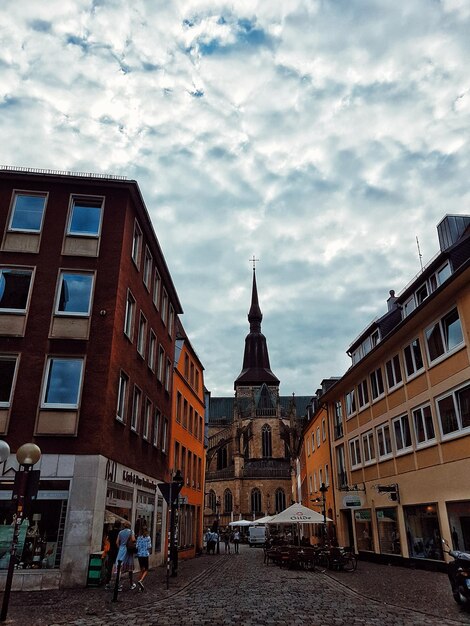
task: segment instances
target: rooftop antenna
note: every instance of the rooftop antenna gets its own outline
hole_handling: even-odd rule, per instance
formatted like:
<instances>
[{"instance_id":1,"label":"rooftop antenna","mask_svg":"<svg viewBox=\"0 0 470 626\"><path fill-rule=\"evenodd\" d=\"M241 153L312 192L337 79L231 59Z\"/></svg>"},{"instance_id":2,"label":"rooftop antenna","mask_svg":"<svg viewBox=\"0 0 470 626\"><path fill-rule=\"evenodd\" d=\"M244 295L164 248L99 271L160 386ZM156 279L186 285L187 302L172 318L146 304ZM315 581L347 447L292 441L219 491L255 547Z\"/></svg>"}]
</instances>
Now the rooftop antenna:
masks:
<instances>
[{"instance_id":1,"label":"rooftop antenna","mask_svg":"<svg viewBox=\"0 0 470 626\"><path fill-rule=\"evenodd\" d=\"M418 236L416 236L416 240L418 252L419 259L420 263L421 271L423 271L422 255L421 253Z\"/></svg>"}]
</instances>

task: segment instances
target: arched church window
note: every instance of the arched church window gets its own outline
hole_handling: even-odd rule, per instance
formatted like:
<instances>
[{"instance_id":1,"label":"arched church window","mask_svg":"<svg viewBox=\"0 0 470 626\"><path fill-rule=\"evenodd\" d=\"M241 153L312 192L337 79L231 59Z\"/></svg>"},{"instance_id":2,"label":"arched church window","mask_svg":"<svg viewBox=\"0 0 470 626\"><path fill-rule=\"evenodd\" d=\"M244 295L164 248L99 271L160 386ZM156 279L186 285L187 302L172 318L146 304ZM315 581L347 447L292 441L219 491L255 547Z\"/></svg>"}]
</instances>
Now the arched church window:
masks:
<instances>
[{"instance_id":1,"label":"arched church window","mask_svg":"<svg viewBox=\"0 0 470 626\"><path fill-rule=\"evenodd\" d=\"M283 489L282 488L278 488L275 493L275 509L276 513L278 513L282 511L286 508L286 502L285 493Z\"/></svg>"},{"instance_id":2,"label":"arched church window","mask_svg":"<svg viewBox=\"0 0 470 626\"><path fill-rule=\"evenodd\" d=\"M226 468L228 464L227 461L227 448L228 447L224 446L217 451L217 470L220 470Z\"/></svg>"},{"instance_id":3,"label":"arched church window","mask_svg":"<svg viewBox=\"0 0 470 626\"><path fill-rule=\"evenodd\" d=\"M271 428L268 424L264 424L262 428L262 451L263 457L272 457L272 437Z\"/></svg>"},{"instance_id":4,"label":"arched church window","mask_svg":"<svg viewBox=\"0 0 470 626\"><path fill-rule=\"evenodd\" d=\"M251 511L256 514L261 512L261 493L259 489L258 488L254 488L251 493Z\"/></svg>"},{"instance_id":5,"label":"arched church window","mask_svg":"<svg viewBox=\"0 0 470 626\"><path fill-rule=\"evenodd\" d=\"M210 490L208 494L208 508L210 508L215 514L216 508L216 495L214 491L212 490Z\"/></svg>"},{"instance_id":6,"label":"arched church window","mask_svg":"<svg viewBox=\"0 0 470 626\"><path fill-rule=\"evenodd\" d=\"M224 513L231 513L233 509L233 501L232 494L229 488L224 491Z\"/></svg>"}]
</instances>

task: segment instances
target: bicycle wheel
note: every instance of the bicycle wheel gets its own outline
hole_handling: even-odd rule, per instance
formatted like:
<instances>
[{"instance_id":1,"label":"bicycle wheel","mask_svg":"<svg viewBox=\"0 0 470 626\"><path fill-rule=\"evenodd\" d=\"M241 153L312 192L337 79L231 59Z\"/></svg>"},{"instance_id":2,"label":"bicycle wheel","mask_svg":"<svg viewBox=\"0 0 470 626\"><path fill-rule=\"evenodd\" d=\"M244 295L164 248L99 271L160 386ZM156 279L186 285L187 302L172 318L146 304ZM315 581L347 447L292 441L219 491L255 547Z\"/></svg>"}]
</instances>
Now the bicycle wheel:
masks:
<instances>
[{"instance_id":1,"label":"bicycle wheel","mask_svg":"<svg viewBox=\"0 0 470 626\"><path fill-rule=\"evenodd\" d=\"M315 560L315 564L318 568L326 570L329 569L329 558L327 553L320 552L316 557Z\"/></svg>"},{"instance_id":2,"label":"bicycle wheel","mask_svg":"<svg viewBox=\"0 0 470 626\"><path fill-rule=\"evenodd\" d=\"M357 566L357 558L354 554L350 553L346 553L343 557L341 562L342 568L344 571L351 572L356 570Z\"/></svg>"}]
</instances>

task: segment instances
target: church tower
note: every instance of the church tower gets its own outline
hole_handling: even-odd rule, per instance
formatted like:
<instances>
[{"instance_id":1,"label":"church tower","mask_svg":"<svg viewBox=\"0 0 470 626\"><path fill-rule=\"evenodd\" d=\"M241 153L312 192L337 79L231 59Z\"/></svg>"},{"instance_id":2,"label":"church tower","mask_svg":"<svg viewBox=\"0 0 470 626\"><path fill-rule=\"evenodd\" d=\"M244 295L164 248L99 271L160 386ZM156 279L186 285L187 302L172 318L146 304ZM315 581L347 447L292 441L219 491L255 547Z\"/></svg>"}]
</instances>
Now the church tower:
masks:
<instances>
[{"instance_id":1,"label":"church tower","mask_svg":"<svg viewBox=\"0 0 470 626\"><path fill-rule=\"evenodd\" d=\"M266 337L261 332L262 313L259 303L255 266L253 268L251 303L248 314L249 332L245 339L242 370L234 382L235 397L231 398L211 398L209 406L209 434L207 454L205 526L210 526L218 517L221 527L233 520L244 519L252 520L278 512L290 505L292 497L291 466L301 422L301 418L310 398L306 397L297 398L302 414L297 417L296 404L292 397L281 397L279 393L280 382L271 369Z\"/></svg>"}]
</instances>

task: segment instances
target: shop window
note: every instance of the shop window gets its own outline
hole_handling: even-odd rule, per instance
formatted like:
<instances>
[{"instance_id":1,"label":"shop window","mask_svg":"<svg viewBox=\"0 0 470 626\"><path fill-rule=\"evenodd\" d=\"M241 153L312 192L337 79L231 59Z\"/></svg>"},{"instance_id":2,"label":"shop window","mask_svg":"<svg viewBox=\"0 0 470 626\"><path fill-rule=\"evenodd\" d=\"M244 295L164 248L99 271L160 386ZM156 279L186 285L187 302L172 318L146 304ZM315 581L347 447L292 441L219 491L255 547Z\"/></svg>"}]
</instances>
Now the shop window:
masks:
<instances>
[{"instance_id":1,"label":"shop window","mask_svg":"<svg viewBox=\"0 0 470 626\"><path fill-rule=\"evenodd\" d=\"M378 447L379 459L382 460L389 458L392 454L392 447L390 433L390 429L388 424L380 425L376 430Z\"/></svg>"},{"instance_id":2,"label":"shop window","mask_svg":"<svg viewBox=\"0 0 470 626\"><path fill-rule=\"evenodd\" d=\"M439 526L437 507L438 506L434 503L419 505L403 507L407 537L408 548L410 557L414 558L438 560L443 560L441 537Z\"/></svg>"},{"instance_id":3,"label":"shop window","mask_svg":"<svg viewBox=\"0 0 470 626\"><path fill-rule=\"evenodd\" d=\"M7 408L10 406L13 392L13 388L17 363L17 356L0 356L0 408Z\"/></svg>"},{"instance_id":4,"label":"shop window","mask_svg":"<svg viewBox=\"0 0 470 626\"><path fill-rule=\"evenodd\" d=\"M351 468L353 469L361 465L361 453L360 448L359 437L349 441L349 446L350 458ZM321 478L320 481L321 483Z\"/></svg>"},{"instance_id":5,"label":"shop window","mask_svg":"<svg viewBox=\"0 0 470 626\"><path fill-rule=\"evenodd\" d=\"M135 300L131 292L128 289L127 296L125 313L124 330L125 335L130 339L132 343L133 335L133 328L135 309Z\"/></svg>"},{"instance_id":6,"label":"shop window","mask_svg":"<svg viewBox=\"0 0 470 626\"><path fill-rule=\"evenodd\" d=\"M354 513L356 533L357 545L358 551L374 551L371 514L371 509L363 509L361 510L356 510Z\"/></svg>"},{"instance_id":7,"label":"shop window","mask_svg":"<svg viewBox=\"0 0 470 626\"><path fill-rule=\"evenodd\" d=\"M404 348L404 352L405 366L407 377L409 379L421 371L424 367L421 350L419 338L417 338Z\"/></svg>"},{"instance_id":8,"label":"shop window","mask_svg":"<svg viewBox=\"0 0 470 626\"><path fill-rule=\"evenodd\" d=\"M446 502L449 523L449 527L451 532L451 541L453 549L464 551L470 554L470 501L464 501Z\"/></svg>"},{"instance_id":9,"label":"shop window","mask_svg":"<svg viewBox=\"0 0 470 626\"><path fill-rule=\"evenodd\" d=\"M393 429L397 454L406 452L412 450L412 441L408 415L405 414L393 420Z\"/></svg>"},{"instance_id":10,"label":"shop window","mask_svg":"<svg viewBox=\"0 0 470 626\"><path fill-rule=\"evenodd\" d=\"M47 360L44 390L43 390L41 407L45 408L77 408L79 403L83 369L83 359L78 359L51 357Z\"/></svg>"},{"instance_id":11,"label":"shop window","mask_svg":"<svg viewBox=\"0 0 470 626\"><path fill-rule=\"evenodd\" d=\"M67 233L74 236L79 236L98 237L100 233L102 219L103 203L103 198L89 198L77 196L72 196L72 202L70 216Z\"/></svg>"},{"instance_id":12,"label":"shop window","mask_svg":"<svg viewBox=\"0 0 470 626\"><path fill-rule=\"evenodd\" d=\"M440 421L441 431L444 438L447 436L457 434L461 432L467 432L470 428L470 384L455 390L448 395L437 399L437 403L438 413Z\"/></svg>"},{"instance_id":13,"label":"shop window","mask_svg":"<svg viewBox=\"0 0 470 626\"><path fill-rule=\"evenodd\" d=\"M402 382L402 375L401 371L399 355L397 353L393 358L386 362L386 369L387 381L389 390L391 390L397 386Z\"/></svg>"},{"instance_id":14,"label":"shop window","mask_svg":"<svg viewBox=\"0 0 470 626\"><path fill-rule=\"evenodd\" d=\"M355 394L354 389L345 394L346 410L346 414L348 418L356 412L356 405Z\"/></svg>"},{"instance_id":15,"label":"shop window","mask_svg":"<svg viewBox=\"0 0 470 626\"><path fill-rule=\"evenodd\" d=\"M9 227L9 231L16 231L32 233L38 233L41 231L47 198L46 194L18 193L14 193L13 205Z\"/></svg>"},{"instance_id":16,"label":"shop window","mask_svg":"<svg viewBox=\"0 0 470 626\"><path fill-rule=\"evenodd\" d=\"M463 343L463 336L461 324L458 313L457 308L455 308L425 331L428 353L430 362L435 360L456 348Z\"/></svg>"},{"instance_id":17,"label":"shop window","mask_svg":"<svg viewBox=\"0 0 470 626\"><path fill-rule=\"evenodd\" d=\"M382 373L381 368L378 368L370 374L371 390L372 398L375 400L382 396L384 393L384 389Z\"/></svg>"},{"instance_id":18,"label":"shop window","mask_svg":"<svg viewBox=\"0 0 470 626\"><path fill-rule=\"evenodd\" d=\"M412 411L414 428L417 446L427 444L435 441L435 430L430 407L428 404L427 406L419 407Z\"/></svg>"},{"instance_id":19,"label":"shop window","mask_svg":"<svg viewBox=\"0 0 470 626\"><path fill-rule=\"evenodd\" d=\"M158 496L157 501L156 516L155 535L155 539L153 543L155 552L161 552L162 548L162 537L163 515L163 498L160 496Z\"/></svg>"},{"instance_id":20,"label":"shop window","mask_svg":"<svg viewBox=\"0 0 470 626\"><path fill-rule=\"evenodd\" d=\"M360 383L359 384L357 389L358 393L358 400L359 408L361 409L368 405L369 401L369 396L368 392L367 379L365 379Z\"/></svg>"},{"instance_id":21,"label":"shop window","mask_svg":"<svg viewBox=\"0 0 470 626\"><path fill-rule=\"evenodd\" d=\"M376 515L380 552L384 554L401 554L401 546L398 523L397 520L397 509L392 507L388 507L386 508L376 509Z\"/></svg>"},{"instance_id":22,"label":"shop window","mask_svg":"<svg viewBox=\"0 0 470 626\"><path fill-rule=\"evenodd\" d=\"M118 398L116 414L116 418L121 422L125 422L128 389L129 383L129 379L127 375L121 371L119 379L118 394Z\"/></svg>"},{"instance_id":23,"label":"shop window","mask_svg":"<svg viewBox=\"0 0 470 626\"><path fill-rule=\"evenodd\" d=\"M375 460L375 447L374 442L373 431L369 431L362 435L362 443L364 463L365 465L371 463Z\"/></svg>"},{"instance_id":24,"label":"shop window","mask_svg":"<svg viewBox=\"0 0 470 626\"><path fill-rule=\"evenodd\" d=\"M22 313L26 311L30 290L32 275L32 270L28 270L2 267L0 270L0 312Z\"/></svg>"},{"instance_id":25,"label":"shop window","mask_svg":"<svg viewBox=\"0 0 470 626\"><path fill-rule=\"evenodd\" d=\"M136 504L136 518L135 531L137 535L143 527L147 528L151 534L154 526L155 504L155 495L140 491L137 491ZM153 542L152 543L151 553L155 550Z\"/></svg>"},{"instance_id":26,"label":"shop window","mask_svg":"<svg viewBox=\"0 0 470 626\"><path fill-rule=\"evenodd\" d=\"M93 286L93 275L88 273L81 273L66 271L61 271L59 279L59 285L56 304L55 313L59 315L61 314L83 316L89 316L91 308L91 298Z\"/></svg>"}]
</instances>

